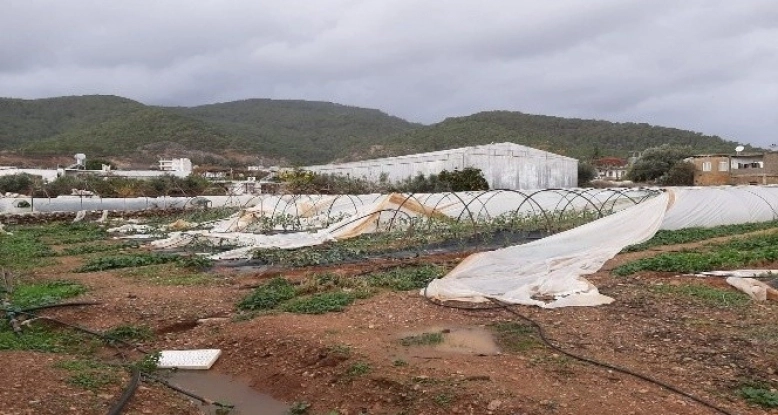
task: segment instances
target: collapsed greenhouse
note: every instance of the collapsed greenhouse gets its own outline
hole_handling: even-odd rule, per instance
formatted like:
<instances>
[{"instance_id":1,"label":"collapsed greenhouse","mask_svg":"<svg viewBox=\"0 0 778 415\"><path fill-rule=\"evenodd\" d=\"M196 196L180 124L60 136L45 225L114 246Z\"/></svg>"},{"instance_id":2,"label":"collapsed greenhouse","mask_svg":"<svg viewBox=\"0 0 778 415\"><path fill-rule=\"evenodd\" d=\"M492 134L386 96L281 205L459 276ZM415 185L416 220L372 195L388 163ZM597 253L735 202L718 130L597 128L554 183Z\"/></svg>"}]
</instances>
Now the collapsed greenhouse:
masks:
<instances>
[{"instance_id":1,"label":"collapsed greenhouse","mask_svg":"<svg viewBox=\"0 0 778 415\"><path fill-rule=\"evenodd\" d=\"M544 307L591 306L609 303L614 300L601 293L582 276L593 273L625 247L648 240L660 229L669 230L778 220L778 187L747 187L597 190L593 189L545 190L532 192L504 191L404 195L347 195L331 196L309 195L270 196L253 199L238 213L227 219L208 224L206 229L173 232L151 244L160 249L180 248L188 245L220 247L227 250L210 255L214 259L251 258L265 250L300 248L369 235L394 235L401 240L411 233L441 238L462 236L509 229L525 233L542 230L552 235L542 238L512 239L513 245L470 255L444 277L431 282L422 294L440 300L481 302L494 299L509 303Z\"/></svg>"}]
</instances>

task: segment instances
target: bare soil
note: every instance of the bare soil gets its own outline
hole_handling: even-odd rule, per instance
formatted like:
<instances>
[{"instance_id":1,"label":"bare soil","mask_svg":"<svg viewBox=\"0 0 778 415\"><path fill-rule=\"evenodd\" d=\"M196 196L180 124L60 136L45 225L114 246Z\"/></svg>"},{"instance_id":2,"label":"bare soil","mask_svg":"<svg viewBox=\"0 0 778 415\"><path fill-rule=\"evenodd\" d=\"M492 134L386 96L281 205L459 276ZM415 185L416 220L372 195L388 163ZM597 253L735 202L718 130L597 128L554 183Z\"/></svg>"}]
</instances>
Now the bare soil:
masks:
<instances>
[{"instance_id":1,"label":"bare soil","mask_svg":"<svg viewBox=\"0 0 778 415\"><path fill-rule=\"evenodd\" d=\"M495 324L517 321L517 317L503 309L467 310L433 304L416 292L384 292L348 307L344 312L315 315L280 313L259 315L247 320L236 319L236 303L258 283L275 275L215 267L211 284L195 286L161 286L115 272L72 273L80 259L63 257L57 266L39 269L26 277L34 280L63 279L79 281L91 289L79 299L100 300L100 305L48 310L46 315L101 331L119 325L147 325L155 331L155 338L140 345L147 350L199 348L220 348L224 352L211 370L236 377L258 391L286 402L310 402L309 414L461 414L715 414L713 410L647 381L567 357L544 346L533 334L528 346L516 351L490 349L488 333ZM733 414L778 413L745 403L736 390L744 382L757 380L778 383L778 303L752 303L738 307L717 307L651 289L659 284L681 285L695 277L661 273L643 273L628 277L614 277L607 270L639 254L619 255L589 279L616 302L606 306L549 310L529 307L513 308L541 325L550 341L567 351L644 374L718 405ZM67 383L68 374L54 363L72 357L62 354L9 351L0 353L4 387L0 389L0 414L103 414L115 402L130 374L125 374L119 383L92 393ZM158 384L144 383L123 413L132 414L198 414L200 406ZM455 347L403 346L398 340L410 334L408 333L473 330L474 338ZM358 274L391 264L368 263L326 268L345 274ZM417 262L455 263L463 254L416 259ZM718 279L693 279L698 283L730 289ZM299 278L315 269L298 269L284 274ZM138 358L138 352L125 351L130 358Z\"/></svg>"}]
</instances>

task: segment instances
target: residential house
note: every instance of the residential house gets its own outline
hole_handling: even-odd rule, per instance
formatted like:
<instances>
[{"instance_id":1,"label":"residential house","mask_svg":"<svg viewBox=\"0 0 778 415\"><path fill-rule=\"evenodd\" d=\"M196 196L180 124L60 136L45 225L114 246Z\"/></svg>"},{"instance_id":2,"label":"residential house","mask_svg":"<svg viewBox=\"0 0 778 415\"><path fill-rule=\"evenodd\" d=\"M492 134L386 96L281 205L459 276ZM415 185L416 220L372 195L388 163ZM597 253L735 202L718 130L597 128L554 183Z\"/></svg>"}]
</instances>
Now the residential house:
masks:
<instances>
[{"instance_id":1,"label":"residential house","mask_svg":"<svg viewBox=\"0 0 778 415\"><path fill-rule=\"evenodd\" d=\"M594 161L593 164L597 171L597 179L612 181L620 181L624 179L627 173L629 167L629 163L626 159L615 157L603 157Z\"/></svg>"},{"instance_id":2,"label":"residential house","mask_svg":"<svg viewBox=\"0 0 778 415\"><path fill-rule=\"evenodd\" d=\"M755 185L778 184L778 152L766 152L764 153L757 153L730 155L704 155L694 156L687 159L695 165L694 184L702 186L707 185L737 185L750 184Z\"/></svg>"}]
</instances>

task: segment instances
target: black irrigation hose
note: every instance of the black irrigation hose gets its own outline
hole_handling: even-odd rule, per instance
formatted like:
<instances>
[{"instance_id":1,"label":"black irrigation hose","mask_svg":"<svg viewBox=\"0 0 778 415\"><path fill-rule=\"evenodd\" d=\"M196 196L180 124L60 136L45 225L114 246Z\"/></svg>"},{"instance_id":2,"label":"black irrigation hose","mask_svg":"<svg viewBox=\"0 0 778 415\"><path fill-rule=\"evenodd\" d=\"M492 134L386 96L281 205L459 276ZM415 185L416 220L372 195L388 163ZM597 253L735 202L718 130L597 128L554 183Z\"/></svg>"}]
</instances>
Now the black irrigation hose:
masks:
<instances>
[{"instance_id":1,"label":"black irrigation hose","mask_svg":"<svg viewBox=\"0 0 778 415\"><path fill-rule=\"evenodd\" d=\"M133 369L133 378L118 402L109 412L108 415L116 415L120 414L123 408L133 395L138 386L139 379L141 374L147 378L158 382L176 391L201 402L224 408L234 408L234 406L207 399L185 390L150 374ZM151 353L133 344L126 341L108 336L93 330L52 318L39 316L29 311L17 311L17 313L24 314L39 319L47 320L100 338L107 342L115 342L132 348L144 354L149 354ZM85 305L87 304L66 303L61 306L72 305ZM45 306L41 308L51 308L51 306Z\"/></svg>"},{"instance_id":2,"label":"black irrigation hose","mask_svg":"<svg viewBox=\"0 0 778 415\"><path fill-rule=\"evenodd\" d=\"M132 398L140 383L141 374L138 369L133 369L132 374L132 378L117 402L108 410L108 415L120 415L126 405L130 400Z\"/></svg>"},{"instance_id":3,"label":"black irrigation hose","mask_svg":"<svg viewBox=\"0 0 778 415\"><path fill-rule=\"evenodd\" d=\"M541 325L534 320L526 316L511 308L511 304L508 304L493 298L488 298L495 306L471 306L447 304L443 302L434 300L427 295L427 288L425 287L423 295L430 303L440 306L451 308L469 310L491 310L500 308L516 316L529 323L537 332L539 337L544 344L551 349L557 352L580 361L628 375L656 385L700 404L719 413L726 415L736 415L720 407L703 399L690 394L664 382L628 369L602 362L564 350L554 344L546 337L545 332Z\"/></svg>"},{"instance_id":4,"label":"black irrigation hose","mask_svg":"<svg viewBox=\"0 0 778 415\"><path fill-rule=\"evenodd\" d=\"M550 340L546 337L545 332L541 325L532 319L511 308L510 305L489 297L490 300L510 313L518 317L532 325L537 331L540 338L546 346L560 353L572 358L597 366L632 376L644 381L654 384L698 403L721 414L728 415L733 415L735 414L714 404L675 387L669 384L643 374L624 368L607 363L602 362L564 350L550 342Z\"/></svg>"},{"instance_id":5,"label":"black irrigation hose","mask_svg":"<svg viewBox=\"0 0 778 415\"><path fill-rule=\"evenodd\" d=\"M98 305L102 303L98 301L84 301L82 302L77 302L61 303L46 305L31 307L22 309L21 312L29 312L46 309L75 306L79 306Z\"/></svg>"}]
</instances>

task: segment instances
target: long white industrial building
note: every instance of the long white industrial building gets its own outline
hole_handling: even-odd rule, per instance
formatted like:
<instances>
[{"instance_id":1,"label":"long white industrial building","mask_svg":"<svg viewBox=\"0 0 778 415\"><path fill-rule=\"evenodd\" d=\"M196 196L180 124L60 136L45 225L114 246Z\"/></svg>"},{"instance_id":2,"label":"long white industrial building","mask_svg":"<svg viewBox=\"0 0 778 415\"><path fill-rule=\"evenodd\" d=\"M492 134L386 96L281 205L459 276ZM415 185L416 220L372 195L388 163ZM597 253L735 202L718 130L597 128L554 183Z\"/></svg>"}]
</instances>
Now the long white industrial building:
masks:
<instances>
[{"instance_id":1,"label":"long white industrial building","mask_svg":"<svg viewBox=\"0 0 778 415\"><path fill-rule=\"evenodd\" d=\"M396 182L422 174L427 175L469 167L481 169L491 189L508 189L519 190L553 188L568 188L577 186L578 159L568 157L512 143L500 143L410 155L369 160L356 162L310 166L303 168L310 171L361 178L377 182L383 174L389 181Z\"/></svg>"}]
</instances>

